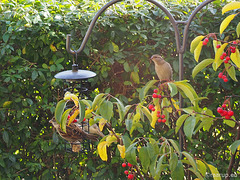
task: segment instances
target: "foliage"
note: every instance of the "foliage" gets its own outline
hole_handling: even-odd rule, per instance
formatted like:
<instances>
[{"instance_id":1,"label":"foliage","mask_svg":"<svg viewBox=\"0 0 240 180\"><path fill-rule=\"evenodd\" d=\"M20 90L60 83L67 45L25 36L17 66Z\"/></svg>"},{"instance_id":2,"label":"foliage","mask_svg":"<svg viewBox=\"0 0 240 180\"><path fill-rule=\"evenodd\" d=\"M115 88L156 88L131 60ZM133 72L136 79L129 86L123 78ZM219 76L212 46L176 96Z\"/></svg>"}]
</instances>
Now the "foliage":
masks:
<instances>
[{"instance_id":1,"label":"foliage","mask_svg":"<svg viewBox=\"0 0 240 180\"><path fill-rule=\"evenodd\" d=\"M55 178L70 179L107 178L112 179L125 178L124 169L120 166L123 161L120 155L124 148L113 140L109 147L114 149L112 153L112 159L103 162L96 153L97 144L93 144L93 149L85 154L72 154L65 151L65 143L52 128L48 122L54 115L56 104L63 96L63 89L67 87L66 83L54 78L56 73L65 69L71 69L71 59L65 49L65 39L67 32L72 34L72 48L77 49L82 41L92 18L104 3L92 1L81 1L77 2L63 1L45 1L1 1L0 6L0 21L1 27L0 54L1 68L0 91L0 106L1 132L0 179L51 179ZM150 3L139 1L126 1L109 8L99 19L82 54L77 57L82 69L89 69L97 73L97 77L91 80L89 99L94 99L96 92L105 92L98 95L99 99L106 97L110 98L116 110L111 118L106 113L102 112L101 116L110 121L116 132L121 132L124 127L118 124L119 119L123 125L126 121L123 113L118 114L122 107L127 108L126 104L134 104L143 101L148 91L151 93L151 88L142 88L150 80L154 79L155 75L153 65L148 60L152 54L161 52L164 58L172 64L174 72L174 79L178 80L178 62L173 29L164 13ZM232 142L233 130L226 125L214 121L208 132L202 128L198 134L189 130L188 137L193 140L188 141L188 149L192 150L193 157L198 157L206 161L196 160L197 165L202 167L199 173L204 174L204 167L214 170L214 165L218 167L219 172L224 172L229 162L230 156L226 155L228 142ZM239 94L238 84L232 81L225 83L212 78L217 74L209 69L205 69L203 74L199 74L190 82L197 92L186 98L193 98L185 102L185 107L189 106L197 96L209 96L208 100L204 99L199 102L203 110L206 104L210 105L208 109L215 107L224 99L222 92L227 92L233 94ZM136 143L132 137L144 135L147 149L156 143L152 140L160 135L166 138L166 146L158 144L159 148L163 147L169 149L167 157L156 161L166 163L177 156L184 155L178 153L171 140L178 137L174 130L165 125L163 129L157 125L154 130L148 122L139 121L142 126L137 123L132 125L130 118L127 122L127 133L131 131L130 142L122 136L123 143ZM203 9L196 17L191 26L189 42L197 35L208 33L206 29L210 32L216 32L221 18L219 1ZM163 1L177 20L187 19L192 10L197 6L196 2L182 1L183 5L172 2ZM185 52L184 57L185 77L190 78L191 69L195 66L192 54ZM147 162L142 155L146 148L138 152L136 144L127 151L139 153L140 161L145 161L143 169L147 169ZM182 171L180 167L189 163L189 158L170 166L178 167L178 172ZM201 58L207 58L212 52L209 47L202 49ZM235 98L231 103L235 112L239 112L238 102ZM185 82L179 82L178 91L184 92ZM143 106L136 106L142 114L146 109ZM169 88L175 89L176 84L169 84ZM109 97L106 93L112 93L115 97ZM144 116L151 119L147 111ZM92 107L96 107L97 103L93 101ZM230 150L234 152L235 143ZM105 138L100 142L109 142ZM169 178L169 173L162 178ZM240 74L236 71L237 80ZM108 133L104 127L104 134ZM236 36L231 34L231 39ZM149 132L145 135L142 131ZM171 95L176 94L173 90ZM97 87L97 91L92 91Z\"/></svg>"}]
</instances>

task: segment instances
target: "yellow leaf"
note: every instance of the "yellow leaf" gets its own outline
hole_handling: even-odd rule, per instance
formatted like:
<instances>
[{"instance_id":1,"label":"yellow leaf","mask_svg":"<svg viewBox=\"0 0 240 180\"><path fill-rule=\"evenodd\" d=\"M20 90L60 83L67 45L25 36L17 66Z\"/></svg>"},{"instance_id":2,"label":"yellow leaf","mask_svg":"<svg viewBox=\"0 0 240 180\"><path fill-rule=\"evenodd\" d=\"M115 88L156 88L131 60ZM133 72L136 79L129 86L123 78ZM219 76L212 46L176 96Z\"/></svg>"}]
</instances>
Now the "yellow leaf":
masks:
<instances>
[{"instance_id":1,"label":"yellow leaf","mask_svg":"<svg viewBox=\"0 0 240 180\"><path fill-rule=\"evenodd\" d=\"M193 53L196 48L201 40L205 37L201 35L202 36L197 36L191 43L190 48L190 52Z\"/></svg>"},{"instance_id":2,"label":"yellow leaf","mask_svg":"<svg viewBox=\"0 0 240 180\"><path fill-rule=\"evenodd\" d=\"M85 112L85 117L93 111L93 109L89 109L89 107Z\"/></svg>"},{"instance_id":3,"label":"yellow leaf","mask_svg":"<svg viewBox=\"0 0 240 180\"><path fill-rule=\"evenodd\" d=\"M223 14L231 10L238 9L240 8L240 2L232 2L226 5L222 8L222 14Z\"/></svg>"},{"instance_id":4,"label":"yellow leaf","mask_svg":"<svg viewBox=\"0 0 240 180\"><path fill-rule=\"evenodd\" d=\"M102 131L104 127L107 122L107 120L103 118L102 117L99 121L99 127L100 131Z\"/></svg>"},{"instance_id":5,"label":"yellow leaf","mask_svg":"<svg viewBox=\"0 0 240 180\"><path fill-rule=\"evenodd\" d=\"M210 164L207 164L213 176L213 179L216 180L222 180L221 176L220 175L218 170L217 169L217 168Z\"/></svg>"},{"instance_id":6,"label":"yellow leaf","mask_svg":"<svg viewBox=\"0 0 240 180\"><path fill-rule=\"evenodd\" d=\"M133 120L134 122L138 122L140 119L140 113L139 112L135 114Z\"/></svg>"},{"instance_id":7,"label":"yellow leaf","mask_svg":"<svg viewBox=\"0 0 240 180\"><path fill-rule=\"evenodd\" d=\"M222 45L221 42L222 41L219 41L213 40L213 45L215 54L217 52L218 48L215 47L218 45Z\"/></svg>"},{"instance_id":8,"label":"yellow leaf","mask_svg":"<svg viewBox=\"0 0 240 180\"><path fill-rule=\"evenodd\" d=\"M236 15L237 14L234 14L227 16L222 22L220 26L220 34L222 34L225 29L226 29L229 24L234 18Z\"/></svg>"},{"instance_id":9,"label":"yellow leaf","mask_svg":"<svg viewBox=\"0 0 240 180\"><path fill-rule=\"evenodd\" d=\"M70 99L74 101L75 106L77 106L78 108L79 104L78 100L79 102L79 100L77 96L76 95L69 92L66 92L64 96L64 100L70 100Z\"/></svg>"},{"instance_id":10,"label":"yellow leaf","mask_svg":"<svg viewBox=\"0 0 240 180\"><path fill-rule=\"evenodd\" d=\"M3 104L3 108L8 108L12 103L12 101L5 101Z\"/></svg>"},{"instance_id":11,"label":"yellow leaf","mask_svg":"<svg viewBox=\"0 0 240 180\"><path fill-rule=\"evenodd\" d=\"M56 52L57 51L56 47L52 44L51 43L50 48L53 52Z\"/></svg>"},{"instance_id":12,"label":"yellow leaf","mask_svg":"<svg viewBox=\"0 0 240 180\"><path fill-rule=\"evenodd\" d=\"M234 66L231 65L227 63L226 65L224 62L225 68L228 74L233 80L237 82L238 81L236 77L236 74Z\"/></svg>"},{"instance_id":13,"label":"yellow leaf","mask_svg":"<svg viewBox=\"0 0 240 180\"><path fill-rule=\"evenodd\" d=\"M25 46L22 50L22 54L26 54L26 48Z\"/></svg>"},{"instance_id":14,"label":"yellow leaf","mask_svg":"<svg viewBox=\"0 0 240 180\"><path fill-rule=\"evenodd\" d=\"M238 49L237 48L235 53L231 53L230 57L231 59L238 68L240 68L240 54Z\"/></svg>"},{"instance_id":15,"label":"yellow leaf","mask_svg":"<svg viewBox=\"0 0 240 180\"><path fill-rule=\"evenodd\" d=\"M70 116L68 124L69 126L78 115L79 113L79 109L76 109L73 114L73 115Z\"/></svg>"},{"instance_id":16,"label":"yellow leaf","mask_svg":"<svg viewBox=\"0 0 240 180\"><path fill-rule=\"evenodd\" d=\"M117 142L117 137L113 135L108 135L106 139L107 145L109 146L112 144L110 143Z\"/></svg>"},{"instance_id":17,"label":"yellow leaf","mask_svg":"<svg viewBox=\"0 0 240 180\"><path fill-rule=\"evenodd\" d=\"M158 103L155 107L155 111L152 112L151 117L152 115L152 120L151 125L154 129L155 128L155 124L156 124L158 118L157 115L157 111L160 111L160 106Z\"/></svg>"},{"instance_id":18,"label":"yellow leaf","mask_svg":"<svg viewBox=\"0 0 240 180\"><path fill-rule=\"evenodd\" d=\"M107 161L108 157L107 156L107 142L105 141L101 142L100 142L97 147L100 158L104 161Z\"/></svg>"},{"instance_id":19,"label":"yellow leaf","mask_svg":"<svg viewBox=\"0 0 240 180\"><path fill-rule=\"evenodd\" d=\"M124 160L125 156L125 146L123 145L118 144L117 147L120 153L122 159L123 158Z\"/></svg>"},{"instance_id":20,"label":"yellow leaf","mask_svg":"<svg viewBox=\"0 0 240 180\"><path fill-rule=\"evenodd\" d=\"M236 28L237 37L239 38L240 34L240 22L239 22Z\"/></svg>"},{"instance_id":21,"label":"yellow leaf","mask_svg":"<svg viewBox=\"0 0 240 180\"><path fill-rule=\"evenodd\" d=\"M194 57L197 62L198 62L202 48L203 45L202 42L201 40L195 49L194 52Z\"/></svg>"},{"instance_id":22,"label":"yellow leaf","mask_svg":"<svg viewBox=\"0 0 240 180\"><path fill-rule=\"evenodd\" d=\"M220 57L223 53L225 48L228 44L229 43L224 43L217 51L215 55L215 59L213 65L215 65L214 68L215 72L217 69L223 62L220 58Z\"/></svg>"}]
</instances>

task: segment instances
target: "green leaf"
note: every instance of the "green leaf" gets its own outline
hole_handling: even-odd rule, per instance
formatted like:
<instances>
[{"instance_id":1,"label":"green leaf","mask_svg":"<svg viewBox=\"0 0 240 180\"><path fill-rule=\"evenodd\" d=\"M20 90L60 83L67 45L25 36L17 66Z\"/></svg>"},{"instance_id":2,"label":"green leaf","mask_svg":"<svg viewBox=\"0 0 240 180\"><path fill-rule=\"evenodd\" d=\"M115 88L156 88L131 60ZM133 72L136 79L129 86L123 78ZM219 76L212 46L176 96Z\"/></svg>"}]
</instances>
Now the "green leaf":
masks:
<instances>
[{"instance_id":1,"label":"green leaf","mask_svg":"<svg viewBox=\"0 0 240 180\"><path fill-rule=\"evenodd\" d=\"M126 72L130 72L131 70L131 69L128 62L125 62L124 65L124 69Z\"/></svg>"},{"instance_id":2,"label":"green leaf","mask_svg":"<svg viewBox=\"0 0 240 180\"><path fill-rule=\"evenodd\" d=\"M101 101L105 99L107 97L103 97L105 98L102 97L106 95L103 93L101 93L97 95L94 99L92 105L92 109L95 110L97 105L98 107L100 104L99 105L100 101Z\"/></svg>"},{"instance_id":3,"label":"green leaf","mask_svg":"<svg viewBox=\"0 0 240 180\"><path fill-rule=\"evenodd\" d=\"M225 43L222 45L221 46L217 51L215 55L215 60L214 61L213 68L216 72L217 68L224 62L220 59L220 57L223 53L225 48L228 44L229 43Z\"/></svg>"},{"instance_id":4,"label":"green leaf","mask_svg":"<svg viewBox=\"0 0 240 180\"><path fill-rule=\"evenodd\" d=\"M207 175L206 174L207 169L205 163L204 163L200 160L196 160L197 167L199 171L202 175L203 176Z\"/></svg>"},{"instance_id":5,"label":"green leaf","mask_svg":"<svg viewBox=\"0 0 240 180\"><path fill-rule=\"evenodd\" d=\"M188 152L184 151L182 153L187 159L192 167L193 167L194 171L197 171L197 167L196 163L194 159Z\"/></svg>"},{"instance_id":6,"label":"green leaf","mask_svg":"<svg viewBox=\"0 0 240 180\"><path fill-rule=\"evenodd\" d=\"M191 43L190 48L190 52L193 53L194 53L194 51L204 37L205 36L200 35L202 36L197 36Z\"/></svg>"},{"instance_id":7,"label":"green leaf","mask_svg":"<svg viewBox=\"0 0 240 180\"><path fill-rule=\"evenodd\" d=\"M231 53L230 57L231 59L238 68L240 68L240 54L238 49L236 47L236 52L235 53Z\"/></svg>"},{"instance_id":8,"label":"green leaf","mask_svg":"<svg viewBox=\"0 0 240 180\"><path fill-rule=\"evenodd\" d=\"M226 120L226 119L222 122L233 128L233 126L234 128L236 124L237 123L231 120Z\"/></svg>"},{"instance_id":9,"label":"green leaf","mask_svg":"<svg viewBox=\"0 0 240 180\"><path fill-rule=\"evenodd\" d=\"M118 45L113 42L112 43L114 53L115 52L119 52L119 48Z\"/></svg>"},{"instance_id":10,"label":"green leaf","mask_svg":"<svg viewBox=\"0 0 240 180\"><path fill-rule=\"evenodd\" d=\"M186 120L184 124L184 128L183 126L184 132L185 134L188 139L191 139L192 137L192 136L194 129L196 121L195 117L193 116L189 116Z\"/></svg>"},{"instance_id":11,"label":"green leaf","mask_svg":"<svg viewBox=\"0 0 240 180\"><path fill-rule=\"evenodd\" d=\"M145 173L146 171L147 173L148 168L150 164L150 159L147 147L141 147L140 151L139 152L139 158L143 167Z\"/></svg>"},{"instance_id":12,"label":"green leaf","mask_svg":"<svg viewBox=\"0 0 240 180\"><path fill-rule=\"evenodd\" d=\"M196 175L199 180L204 180L204 179L201 174L197 171L196 171L192 168L188 168L188 170L192 172Z\"/></svg>"},{"instance_id":13,"label":"green leaf","mask_svg":"<svg viewBox=\"0 0 240 180\"><path fill-rule=\"evenodd\" d=\"M137 164L136 157L136 146L135 148L136 143L134 143L130 145L127 149L125 153L126 153L126 160L133 165L136 165Z\"/></svg>"},{"instance_id":14,"label":"green leaf","mask_svg":"<svg viewBox=\"0 0 240 180\"><path fill-rule=\"evenodd\" d=\"M176 153L170 153L169 166L171 172L173 172L177 166L178 162L178 157Z\"/></svg>"},{"instance_id":15,"label":"green leaf","mask_svg":"<svg viewBox=\"0 0 240 180\"><path fill-rule=\"evenodd\" d=\"M139 84L140 83L140 79L138 74L139 73L134 71L130 73L132 74L130 76L134 83Z\"/></svg>"},{"instance_id":16,"label":"green leaf","mask_svg":"<svg viewBox=\"0 0 240 180\"><path fill-rule=\"evenodd\" d=\"M140 104L138 104L139 109L141 110L148 119L150 122L151 124L152 120L152 116L151 113L148 108Z\"/></svg>"},{"instance_id":17,"label":"green leaf","mask_svg":"<svg viewBox=\"0 0 240 180\"><path fill-rule=\"evenodd\" d=\"M120 122L121 124L124 119L125 112L125 108L122 102L117 98L114 98L117 100L116 105L117 103L118 111L120 120L119 124Z\"/></svg>"},{"instance_id":18,"label":"green leaf","mask_svg":"<svg viewBox=\"0 0 240 180\"><path fill-rule=\"evenodd\" d=\"M131 140L127 133L125 133L122 137L123 143L126 149L130 146L131 142Z\"/></svg>"},{"instance_id":19,"label":"green leaf","mask_svg":"<svg viewBox=\"0 0 240 180\"><path fill-rule=\"evenodd\" d=\"M225 5L222 9L222 14L223 14L231 10L238 9L240 8L240 2L232 2L230 3Z\"/></svg>"},{"instance_id":20,"label":"green leaf","mask_svg":"<svg viewBox=\"0 0 240 180\"><path fill-rule=\"evenodd\" d=\"M101 103L99 111L103 118L109 121L110 121L110 120L113 115L113 103L110 101L103 101L103 103Z\"/></svg>"},{"instance_id":21,"label":"green leaf","mask_svg":"<svg viewBox=\"0 0 240 180\"><path fill-rule=\"evenodd\" d=\"M91 108L91 104L93 103L89 100L81 99L81 102L86 105L90 110Z\"/></svg>"},{"instance_id":22,"label":"green leaf","mask_svg":"<svg viewBox=\"0 0 240 180\"><path fill-rule=\"evenodd\" d=\"M235 153L237 149L240 145L240 140L237 140L229 146L229 148L231 152L231 154L235 154Z\"/></svg>"},{"instance_id":23,"label":"green leaf","mask_svg":"<svg viewBox=\"0 0 240 180\"><path fill-rule=\"evenodd\" d=\"M81 99L79 102L79 122L82 122L85 116L85 111L86 107L85 109L85 104Z\"/></svg>"},{"instance_id":24,"label":"green leaf","mask_svg":"<svg viewBox=\"0 0 240 180\"><path fill-rule=\"evenodd\" d=\"M207 164L213 176L213 179L216 180L222 180L221 175L220 175L218 170L217 169L217 168L210 164Z\"/></svg>"},{"instance_id":25,"label":"green leaf","mask_svg":"<svg viewBox=\"0 0 240 180\"><path fill-rule=\"evenodd\" d=\"M237 14L232 14L228 16L222 21L222 22L220 26L220 34L222 34L225 29L226 29L229 24L234 18Z\"/></svg>"},{"instance_id":26,"label":"green leaf","mask_svg":"<svg viewBox=\"0 0 240 180\"><path fill-rule=\"evenodd\" d=\"M68 117L69 114L72 109L70 108L71 109L67 109L63 114L61 118L61 129L64 130L62 131L66 133L66 128Z\"/></svg>"},{"instance_id":27,"label":"green leaf","mask_svg":"<svg viewBox=\"0 0 240 180\"><path fill-rule=\"evenodd\" d=\"M237 37L239 38L240 36L240 22L239 22L236 28Z\"/></svg>"},{"instance_id":28,"label":"green leaf","mask_svg":"<svg viewBox=\"0 0 240 180\"><path fill-rule=\"evenodd\" d=\"M168 139L168 141L170 141L172 145L177 152L178 153L180 154L180 152L178 144L172 139Z\"/></svg>"},{"instance_id":29,"label":"green leaf","mask_svg":"<svg viewBox=\"0 0 240 180\"><path fill-rule=\"evenodd\" d=\"M159 81L157 80L153 80L149 81L146 85L147 86L145 86L140 90L139 97L140 101L142 101L146 95L149 89L157 82Z\"/></svg>"},{"instance_id":30,"label":"green leaf","mask_svg":"<svg viewBox=\"0 0 240 180\"><path fill-rule=\"evenodd\" d=\"M176 85L173 83L168 83L168 86L170 90L170 94L172 98L174 96L178 93Z\"/></svg>"},{"instance_id":31,"label":"green leaf","mask_svg":"<svg viewBox=\"0 0 240 180\"><path fill-rule=\"evenodd\" d=\"M55 110L55 118L57 123L60 124L61 124L61 118L65 108L67 100L62 100L58 102Z\"/></svg>"},{"instance_id":32,"label":"green leaf","mask_svg":"<svg viewBox=\"0 0 240 180\"><path fill-rule=\"evenodd\" d=\"M10 34L8 33L4 33L4 35L2 37L4 42L7 43L8 39L9 41Z\"/></svg>"},{"instance_id":33,"label":"green leaf","mask_svg":"<svg viewBox=\"0 0 240 180\"><path fill-rule=\"evenodd\" d=\"M5 130L4 129L2 136L2 137L4 141L7 145L8 147L9 141L9 135L7 131Z\"/></svg>"},{"instance_id":34,"label":"green leaf","mask_svg":"<svg viewBox=\"0 0 240 180\"><path fill-rule=\"evenodd\" d=\"M195 66L192 72L192 76L193 78L201 71L209 65L214 62L214 59L206 59L202 61L197 65Z\"/></svg>"},{"instance_id":35,"label":"green leaf","mask_svg":"<svg viewBox=\"0 0 240 180\"><path fill-rule=\"evenodd\" d=\"M176 123L175 133L179 132L178 131L181 127L183 123L189 115L188 114L184 114L182 115L178 118L178 119Z\"/></svg>"},{"instance_id":36,"label":"green leaf","mask_svg":"<svg viewBox=\"0 0 240 180\"><path fill-rule=\"evenodd\" d=\"M178 159L177 165L174 171L172 173L171 171L171 176L173 180L183 180L184 178L184 170L182 162L179 160Z\"/></svg>"},{"instance_id":37,"label":"green leaf","mask_svg":"<svg viewBox=\"0 0 240 180\"><path fill-rule=\"evenodd\" d=\"M203 44L201 40L194 51L194 57L196 61L197 62L198 62L201 52Z\"/></svg>"},{"instance_id":38,"label":"green leaf","mask_svg":"<svg viewBox=\"0 0 240 180\"><path fill-rule=\"evenodd\" d=\"M38 77L38 73L35 69L32 73L32 77L31 75L33 81Z\"/></svg>"},{"instance_id":39,"label":"green leaf","mask_svg":"<svg viewBox=\"0 0 240 180\"><path fill-rule=\"evenodd\" d=\"M238 82L237 77L236 79L236 74L234 66L233 66L228 63L224 63L226 70L228 74L231 78L232 79L237 82Z\"/></svg>"},{"instance_id":40,"label":"green leaf","mask_svg":"<svg viewBox=\"0 0 240 180\"><path fill-rule=\"evenodd\" d=\"M158 159L157 164L157 166L155 175L154 179L159 179L162 171L163 169L163 161L166 154L164 154Z\"/></svg>"}]
</instances>

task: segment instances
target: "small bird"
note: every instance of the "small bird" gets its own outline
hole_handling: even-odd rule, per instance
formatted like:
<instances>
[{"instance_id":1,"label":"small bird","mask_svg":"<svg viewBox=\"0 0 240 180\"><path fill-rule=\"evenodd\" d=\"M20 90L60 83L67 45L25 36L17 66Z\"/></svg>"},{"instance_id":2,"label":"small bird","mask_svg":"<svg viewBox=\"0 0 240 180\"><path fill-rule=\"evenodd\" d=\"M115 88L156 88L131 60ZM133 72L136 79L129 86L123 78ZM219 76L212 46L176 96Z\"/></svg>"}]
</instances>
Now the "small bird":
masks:
<instances>
[{"instance_id":1,"label":"small bird","mask_svg":"<svg viewBox=\"0 0 240 180\"><path fill-rule=\"evenodd\" d=\"M95 134L100 136L103 137L105 136L100 130L97 124L93 124L92 126L89 126L89 131L88 130L88 125L89 124L85 123L84 122L83 129L85 132L90 132L88 133L91 134Z\"/></svg>"},{"instance_id":2,"label":"small bird","mask_svg":"<svg viewBox=\"0 0 240 180\"><path fill-rule=\"evenodd\" d=\"M153 57L149 58L154 62L155 66L155 70L158 77L160 81L171 81L172 79L173 72L172 69L171 65L163 59L160 55L156 54L154 55L151 56Z\"/></svg>"}]
</instances>

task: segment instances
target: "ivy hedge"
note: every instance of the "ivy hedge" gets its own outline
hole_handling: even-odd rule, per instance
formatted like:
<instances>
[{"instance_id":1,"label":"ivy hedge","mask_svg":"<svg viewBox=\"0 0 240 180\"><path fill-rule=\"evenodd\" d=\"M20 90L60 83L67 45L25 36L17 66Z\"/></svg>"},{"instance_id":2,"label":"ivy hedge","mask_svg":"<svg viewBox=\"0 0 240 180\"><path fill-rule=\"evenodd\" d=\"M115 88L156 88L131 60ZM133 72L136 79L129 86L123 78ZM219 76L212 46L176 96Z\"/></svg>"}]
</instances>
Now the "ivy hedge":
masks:
<instances>
[{"instance_id":1,"label":"ivy hedge","mask_svg":"<svg viewBox=\"0 0 240 180\"><path fill-rule=\"evenodd\" d=\"M93 177L97 179L106 178L125 178L120 166L122 162L121 158L114 158L109 162L105 163L96 155L96 151L78 155L66 152L64 142L50 126L49 121L53 116L57 101L63 97L63 91L67 84L60 80L54 78L55 74L61 71L71 69L72 57L65 50L65 39L67 34L72 33L72 49L78 49L94 15L107 2L97 1L63 1L59 2L53 1L4 1L0 2L0 37L0 72L1 76L0 83L0 111L1 127L0 132L1 136L0 149L0 179L7 179L86 179ZM77 57L80 69L88 69L97 73L96 77L91 79L90 98L97 92L112 93L126 104L133 103L137 100L140 89L150 80L156 78L153 64L149 60L152 54L160 54L172 65L174 72L174 79L178 81L178 60L175 43L174 32L169 20L164 13L152 4L138 0L134 1L125 0L109 8L99 19L83 52ZM200 10L190 27L187 51L184 55L184 78L189 79L200 94L210 97L201 103L215 107L224 99L222 92L233 94L240 94L239 84L232 81L224 84L217 78L217 72L206 70L193 80L191 76L191 72L195 64L193 56L189 51L189 46L192 39L198 35L218 31L219 23L222 19L220 10L223 2L217 1ZM196 155L217 166L221 172L225 172L229 161L228 151L226 141L232 141L233 133L229 127L216 124L217 129L212 129L204 134L197 134L194 141L188 144L188 148ZM177 20L186 20L200 2L184 1L169 2L161 1L171 12ZM208 48L203 51L202 58L210 56ZM172 131L167 129L163 134L172 137ZM223 35L229 38L235 38L230 32ZM198 135L204 142L196 140ZM240 76L239 71L236 76ZM184 30L180 27L180 31Z\"/></svg>"}]
</instances>

